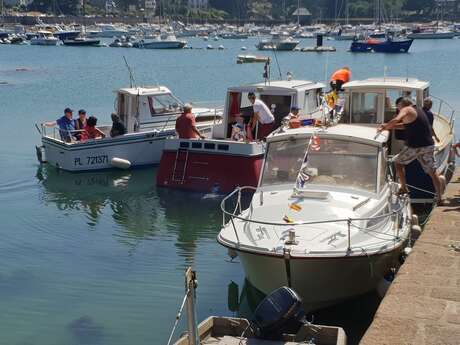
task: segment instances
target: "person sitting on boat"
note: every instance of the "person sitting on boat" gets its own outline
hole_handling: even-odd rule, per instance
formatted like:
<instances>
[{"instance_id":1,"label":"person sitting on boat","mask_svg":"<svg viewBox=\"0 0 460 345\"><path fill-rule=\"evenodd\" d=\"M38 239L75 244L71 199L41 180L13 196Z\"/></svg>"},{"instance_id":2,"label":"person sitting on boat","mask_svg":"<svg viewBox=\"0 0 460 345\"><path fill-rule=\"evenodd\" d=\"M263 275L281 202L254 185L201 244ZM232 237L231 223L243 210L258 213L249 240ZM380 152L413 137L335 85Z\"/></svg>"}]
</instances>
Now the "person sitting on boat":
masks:
<instances>
[{"instance_id":1,"label":"person sitting on boat","mask_svg":"<svg viewBox=\"0 0 460 345\"><path fill-rule=\"evenodd\" d=\"M93 116L90 116L87 120L86 125L84 129L84 131L81 136L81 139L84 140L92 139L105 138L106 135L100 130L96 127L97 123L97 118Z\"/></svg>"},{"instance_id":2,"label":"person sitting on boat","mask_svg":"<svg viewBox=\"0 0 460 345\"><path fill-rule=\"evenodd\" d=\"M266 104L262 100L256 99L255 94L251 92L247 95L249 100L253 106L254 115L251 122L251 130L256 132L257 139L263 139L271 133L274 129L274 116Z\"/></svg>"},{"instance_id":3,"label":"person sitting on boat","mask_svg":"<svg viewBox=\"0 0 460 345\"><path fill-rule=\"evenodd\" d=\"M76 130L75 136L77 140L80 140L81 138L82 133L86 125L87 120L86 116L86 112L84 109L80 109L78 112L78 118L75 120L74 121L75 130Z\"/></svg>"},{"instance_id":4,"label":"person sitting on boat","mask_svg":"<svg viewBox=\"0 0 460 345\"><path fill-rule=\"evenodd\" d=\"M245 141L246 139L246 135L244 129L244 125L241 123L234 123L236 124L232 125L232 130L231 139L235 141Z\"/></svg>"},{"instance_id":5,"label":"person sitting on boat","mask_svg":"<svg viewBox=\"0 0 460 345\"><path fill-rule=\"evenodd\" d=\"M283 121L289 122L289 121L294 119L298 119L300 115L299 112L300 108L299 107L294 105L295 106L292 106L289 114L283 118Z\"/></svg>"},{"instance_id":6,"label":"person sitting on boat","mask_svg":"<svg viewBox=\"0 0 460 345\"><path fill-rule=\"evenodd\" d=\"M75 133L75 123L73 119L73 110L67 107L64 111L64 115L60 118L55 121L45 123L45 126L52 127L57 125L59 128L59 133L62 141L70 143Z\"/></svg>"},{"instance_id":7,"label":"person sitting on boat","mask_svg":"<svg viewBox=\"0 0 460 345\"><path fill-rule=\"evenodd\" d=\"M343 91L342 86L346 83L350 81L352 76L351 69L346 66L336 71L332 74L330 84L331 88L337 92L342 91Z\"/></svg>"},{"instance_id":8,"label":"person sitting on boat","mask_svg":"<svg viewBox=\"0 0 460 345\"><path fill-rule=\"evenodd\" d=\"M431 111L433 104L432 99L428 97L424 99L423 104L423 109L427 117L431 127L432 133L432 135L438 143L440 140L436 134L433 127L434 117L434 115L432 111Z\"/></svg>"},{"instance_id":9,"label":"person sitting on boat","mask_svg":"<svg viewBox=\"0 0 460 345\"><path fill-rule=\"evenodd\" d=\"M400 193L409 193L406 182L405 170L405 166L417 159L425 172L430 175L434 186L436 190L436 197L439 204L443 203L442 202L443 177L437 173L434 152L435 148L430 124L423 110L419 108L414 108L410 98L401 97L396 100L396 105L399 112L396 117L388 122L383 124L378 128L378 132L385 130L398 129L404 129L406 140L406 146L402 149L400 153L393 158L401 186Z\"/></svg>"},{"instance_id":10,"label":"person sitting on boat","mask_svg":"<svg viewBox=\"0 0 460 345\"><path fill-rule=\"evenodd\" d=\"M112 122L112 129L111 127L110 135L112 138L115 137L123 135L127 133L125 126L118 115L113 113L111 116Z\"/></svg>"},{"instance_id":11,"label":"person sitting on boat","mask_svg":"<svg viewBox=\"0 0 460 345\"><path fill-rule=\"evenodd\" d=\"M183 108L183 113L176 119L175 129L180 139L190 139L199 138L203 139L205 138L196 127L196 123L195 116L192 112L192 104L185 104Z\"/></svg>"}]
</instances>

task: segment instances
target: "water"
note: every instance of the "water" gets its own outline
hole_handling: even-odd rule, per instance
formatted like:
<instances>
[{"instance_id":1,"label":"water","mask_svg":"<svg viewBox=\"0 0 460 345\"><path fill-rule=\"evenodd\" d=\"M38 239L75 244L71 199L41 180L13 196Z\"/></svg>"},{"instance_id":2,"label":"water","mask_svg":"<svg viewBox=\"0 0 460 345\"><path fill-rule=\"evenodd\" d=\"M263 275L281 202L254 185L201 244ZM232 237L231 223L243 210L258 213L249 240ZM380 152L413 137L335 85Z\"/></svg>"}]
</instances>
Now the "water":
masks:
<instances>
[{"instance_id":1,"label":"water","mask_svg":"<svg viewBox=\"0 0 460 345\"><path fill-rule=\"evenodd\" d=\"M36 160L34 147L40 140L33 123L57 119L65 107L82 108L99 117L100 123L108 122L114 103L113 90L129 85L128 73L122 59L123 54L133 66L137 85L165 84L185 101L223 101L227 87L261 80L263 64L236 65L236 54L252 53L255 40L208 42L194 39L191 46L198 47L225 45L224 51L198 49L178 51L163 51L130 49L21 46L0 45L0 118L2 129L0 139L0 335L0 344L22 345L93 344L165 344L183 294L183 270L190 264L199 272L198 316L200 320L209 315L233 315L227 304L227 287L232 280L243 290L243 274L240 264L228 262L226 252L215 240L221 221L218 198L159 189L155 185L156 169L75 174L60 172L48 167L40 167ZM283 74L290 70L296 78L322 80L334 69L349 64L355 79L383 75L384 66L388 66L388 75L409 75L432 81L432 93L443 98L459 109L458 76L460 40L414 42L412 53L400 55L354 54L344 51L349 43L328 41L340 49L336 54L280 53L276 56ZM365 329L378 302L374 294L317 315L317 321L344 325L355 343ZM274 63L271 75L278 76L278 69ZM249 48L247 52L240 52L242 45ZM314 42L303 41L304 46Z\"/></svg>"}]
</instances>

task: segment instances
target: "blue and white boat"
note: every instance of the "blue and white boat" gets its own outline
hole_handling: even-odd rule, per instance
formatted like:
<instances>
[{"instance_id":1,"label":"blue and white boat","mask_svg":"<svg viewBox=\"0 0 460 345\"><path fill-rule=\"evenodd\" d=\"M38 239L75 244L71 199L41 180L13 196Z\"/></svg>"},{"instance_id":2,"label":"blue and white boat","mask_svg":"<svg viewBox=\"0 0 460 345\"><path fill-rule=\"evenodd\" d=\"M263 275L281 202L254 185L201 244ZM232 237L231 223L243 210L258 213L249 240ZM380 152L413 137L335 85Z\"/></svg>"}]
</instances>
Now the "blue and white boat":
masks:
<instances>
[{"instance_id":1,"label":"blue and white boat","mask_svg":"<svg viewBox=\"0 0 460 345\"><path fill-rule=\"evenodd\" d=\"M381 40L373 38L370 38L365 40L354 40L351 45L350 50L352 52L366 52L389 53L407 53L411 46L414 39L392 39L388 38L384 40Z\"/></svg>"},{"instance_id":2,"label":"blue and white boat","mask_svg":"<svg viewBox=\"0 0 460 345\"><path fill-rule=\"evenodd\" d=\"M49 128L49 122L45 122L38 126L41 133L41 146L37 148L37 157L41 163L47 163L57 168L69 171L82 171L132 167L159 164L163 150L165 139L175 135L175 120L182 113L183 103L169 89L163 86L154 87L137 87L120 89L117 93L115 112L126 126L127 134L115 137L110 137L111 125L96 126L105 134L105 138L78 141L73 139L68 143L61 138L62 130L56 127ZM220 122L222 112L217 109L203 108L193 108L198 127L204 134L208 133L215 124ZM74 133L63 133L69 137L73 137Z\"/></svg>"}]
</instances>

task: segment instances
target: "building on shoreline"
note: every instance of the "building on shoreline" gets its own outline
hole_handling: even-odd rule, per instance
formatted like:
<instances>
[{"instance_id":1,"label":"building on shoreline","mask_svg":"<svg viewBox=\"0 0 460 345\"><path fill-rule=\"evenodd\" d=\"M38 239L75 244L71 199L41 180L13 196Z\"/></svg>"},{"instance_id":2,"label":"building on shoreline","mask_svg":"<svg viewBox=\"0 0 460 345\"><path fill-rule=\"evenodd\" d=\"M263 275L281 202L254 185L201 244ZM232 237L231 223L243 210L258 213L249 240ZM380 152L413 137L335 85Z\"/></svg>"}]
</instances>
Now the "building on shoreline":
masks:
<instances>
[{"instance_id":1,"label":"building on shoreline","mask_svg":"<svg viewBox=\"0 0 460 345\"><path fill-rule=\"evenodd\" d=\"M188 9L190 10L194 10L207 9L208 5L208 0L188 0Z\"/></svg>"}]
</instances>

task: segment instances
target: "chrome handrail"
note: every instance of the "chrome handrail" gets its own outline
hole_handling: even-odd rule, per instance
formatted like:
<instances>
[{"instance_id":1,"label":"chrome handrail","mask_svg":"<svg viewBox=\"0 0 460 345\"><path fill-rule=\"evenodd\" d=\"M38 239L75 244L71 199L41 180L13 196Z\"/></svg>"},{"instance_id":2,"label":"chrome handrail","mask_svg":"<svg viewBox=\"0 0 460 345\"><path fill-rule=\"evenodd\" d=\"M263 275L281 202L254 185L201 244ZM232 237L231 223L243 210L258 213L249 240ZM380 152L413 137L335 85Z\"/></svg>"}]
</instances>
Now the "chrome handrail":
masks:
<instances>
[{"instance_id":1,"label":"chrome handrail","mask_svg":"<svg viewBox=\"0 0 460 345\"><path fill-rule=\"evenodd\" d=\"M308 221L302 221L283 223L255 220L242 217L240 215L236 215L236 211L241 209L241 193L245 190L255 191L257 188L250 186L246 186L242 187L238 187L232 192L224 198L222 199L220 207L223 213L223 227L227 225L226 216L229 216L236 236L238 245L240 244L238 233L234 223L234 218L248 223L252 223L262 225L289 227L301 225L312 225L333 223L346 222L348 230L348 251L351 251L351 226L353 221L366 221L380 219L389 218L398 214L406 207L409 201L409 197L404 197L400 203L398 203L398 208L394 209L390 212L385 213L377 216L356 218L342 218L330 220ZM236 194L238 192L237 202L232 213L226 210L226 202ZM398 230L396 238L399 238L399 228L401 224L398 224ZM249 207L250 209L252 206L252 201Z\"/></svg>"},{"instance_id":2,"label":"chrome handrail","mask_svg":"<svg viewBox=\"0 0 460 345\"><path fill-rule=\"evenodd\" d=\"M454 119L455 121L456 112L455 108L447 102L441 98L433 95L430 95L431 98L437 100L439 103L438 111L437 114L440 115L442 114L442 109L443 105L448 108L448 112L450 113L449 121L449 125L450 123L452 126Z\"/></svg>"}]
</instances>

